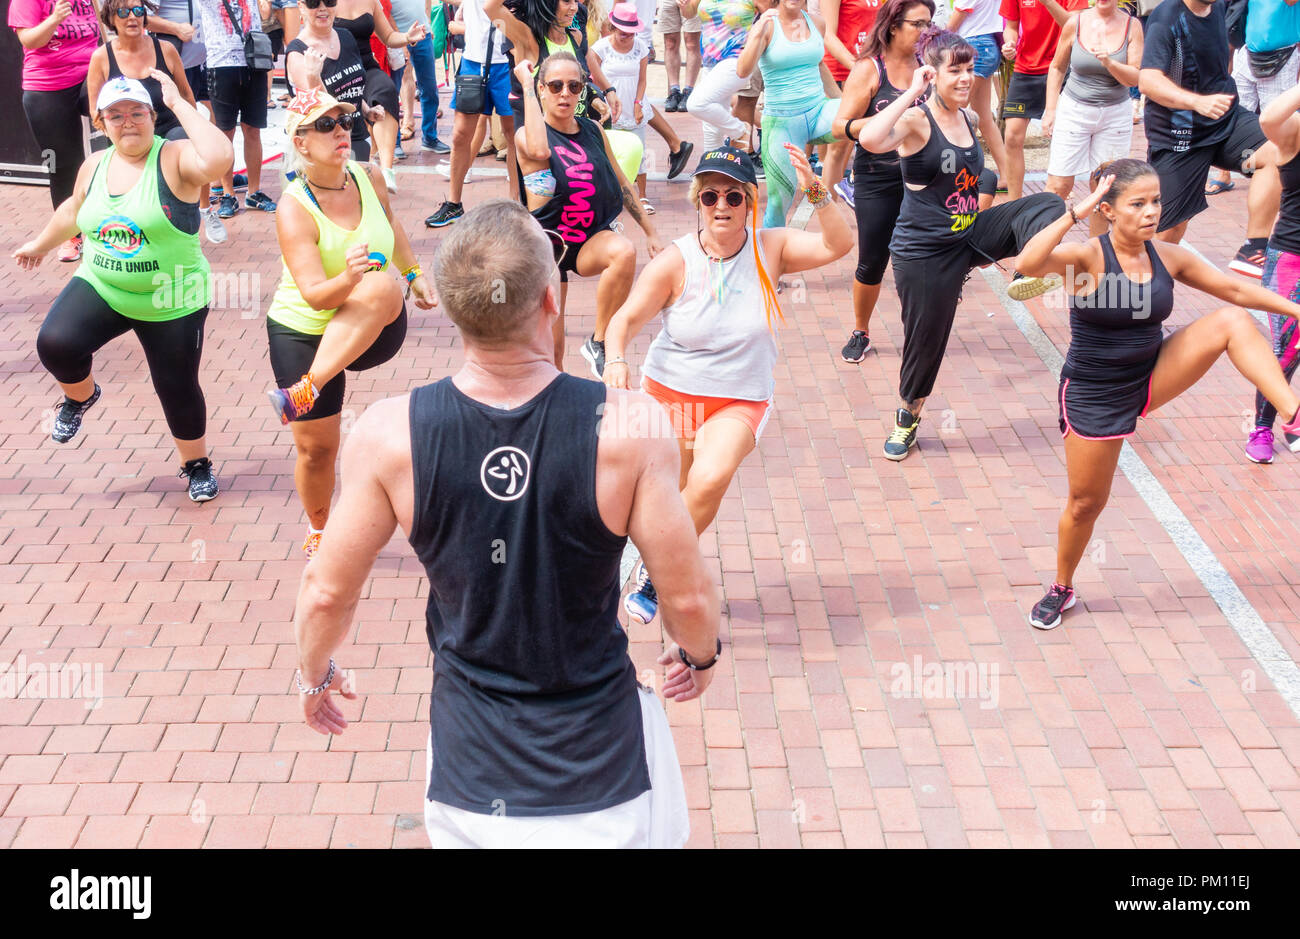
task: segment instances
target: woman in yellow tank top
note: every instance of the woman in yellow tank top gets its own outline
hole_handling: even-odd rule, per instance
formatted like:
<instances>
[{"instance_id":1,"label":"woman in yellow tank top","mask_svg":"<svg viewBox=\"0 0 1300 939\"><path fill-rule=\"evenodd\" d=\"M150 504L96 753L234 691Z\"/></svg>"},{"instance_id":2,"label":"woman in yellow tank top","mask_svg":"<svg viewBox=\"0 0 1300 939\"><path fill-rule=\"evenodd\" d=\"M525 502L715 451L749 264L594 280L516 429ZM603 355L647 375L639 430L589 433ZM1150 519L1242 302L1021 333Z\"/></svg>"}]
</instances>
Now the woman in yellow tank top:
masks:
<instances>
[{"instance_id":1,"label":"woman in yellow tank top","mask_svg":"<svg viewBox=\"0 0 1300 939\"><path fill-rule=\"evenodd\" d=\"M327 519L334 486L334 466L339 447L345 370L362 371L390 360L402 346L407 324L403 290L394 273L400 271L418 307L429 310L437 303L400 224L392 217L384 182L378 171L350 159L350 123L360 117L352 105L339 102L321 89L300 91L289 106L286 124L292 178L287 182L277 215L277 234L285 268L267 315L271 363L279 386L267 392L282 423L292 423L296 451L295 482L310 524L304 551L312 557Z\"/></svg>"}]
</instances>

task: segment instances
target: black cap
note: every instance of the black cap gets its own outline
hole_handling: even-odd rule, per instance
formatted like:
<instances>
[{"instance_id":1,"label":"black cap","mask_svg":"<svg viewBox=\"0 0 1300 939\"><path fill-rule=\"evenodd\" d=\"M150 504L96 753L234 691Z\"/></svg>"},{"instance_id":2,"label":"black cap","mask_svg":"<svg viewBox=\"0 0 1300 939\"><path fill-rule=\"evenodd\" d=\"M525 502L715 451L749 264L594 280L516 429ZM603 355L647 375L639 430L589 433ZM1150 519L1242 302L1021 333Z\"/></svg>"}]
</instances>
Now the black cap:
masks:
<instances>
[{"instance_id":1,"label":"black cap","mask_svg":"<svg viewBox=\"0 0 1300 939\"><path fill-rule=\"evenodd\" d=\"M709 150L703 154L692 175L697 177L703 173L719 173L746 184L757 185L757 179L750 154L729 145L729 141L718 147Z\"/></svg>"}]
</instances>

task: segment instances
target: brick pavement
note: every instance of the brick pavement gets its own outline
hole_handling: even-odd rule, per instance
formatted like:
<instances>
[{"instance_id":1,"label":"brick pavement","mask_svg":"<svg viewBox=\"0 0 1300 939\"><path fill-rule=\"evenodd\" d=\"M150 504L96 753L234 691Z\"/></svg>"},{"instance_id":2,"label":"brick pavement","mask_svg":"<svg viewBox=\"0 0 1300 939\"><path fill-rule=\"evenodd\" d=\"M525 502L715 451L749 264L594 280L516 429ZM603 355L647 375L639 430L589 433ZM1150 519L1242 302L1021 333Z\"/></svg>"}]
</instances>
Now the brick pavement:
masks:
<instances>
[{"instance_id":1,"label":"brick pavement","mask_svg":"<svg viewBox=\"0 0 1300 939\"><path fill-rule=\"evenodd\" d=\"M774 420L735 481L701 547L725 593L727 653L704 700L669 708L692 813L693 847L1300 846L1300 725L1133 487L1121 476L1077 578L1081 604L1055 633L1032 631L1025 615L1054 571L1055 527L1066 487L1053 380L980 277L971 278L917 454L897 465L878 455L894 406L901 331L895 294L886 288L872 329L877 351L856 367L837 360L849 323L850 256L787 290ZM52 261L31 275L0 265L0 608L0 662L102 664L102 708L74 699L0 699L0 847L427 846L420 820L430 656L423 635L424 582L400 537L382 553L339 662L356 670L361 700L345 707L358 722L332 741L305 729L292 694L292 608L301 571L302 517L292 488L292 443L264 403L270 377L262 315L279 273L272 218L253 213L233 219L229 244L204 249L232 290L210 317L204 369L213 453L224 491L214 504L192 506L175 477L176 462L138 347L129 337L106 347L95 365L105 396L74 443L58 448L42 426L59 395L35 357L34 338L49 303L72 271ZM1294 457L1255 467L1241 455L1250 391L1225 361L1189 394L1144 423L1133 443L1289 653L1300 651L1292 571L1300 558ZM439 313L416 313L401 356L350 381L345 424L373 400L449 374L461 360L454 329ZM1198 219L1187 237L1221 266L1233 255L1245 223L1243 185ZM446 193L442 177L403 172L394 208L426 260L438 241L419 222ZM18 243L48 217L46 192L9 186L6 242ZM651 183L659 231L674 238L694 225L683 185ZM569 371L584 373L577 347L590 328L595 283L574 281L569 298ZM925 688L924 675L944 663L965 668L974 683L960 697ZM1058 349L1068 342L1062 302L1054 296L1029 306ZM631 628L633 658L649 671L662 641L657 626ZM1180 287L1176 324L1218 304ZM503 179L469 185L468 203L505 192ZM630 350L639 362L653 329ZM690 138L691 119L671 119Z\"/></svg>"}]
</instances>

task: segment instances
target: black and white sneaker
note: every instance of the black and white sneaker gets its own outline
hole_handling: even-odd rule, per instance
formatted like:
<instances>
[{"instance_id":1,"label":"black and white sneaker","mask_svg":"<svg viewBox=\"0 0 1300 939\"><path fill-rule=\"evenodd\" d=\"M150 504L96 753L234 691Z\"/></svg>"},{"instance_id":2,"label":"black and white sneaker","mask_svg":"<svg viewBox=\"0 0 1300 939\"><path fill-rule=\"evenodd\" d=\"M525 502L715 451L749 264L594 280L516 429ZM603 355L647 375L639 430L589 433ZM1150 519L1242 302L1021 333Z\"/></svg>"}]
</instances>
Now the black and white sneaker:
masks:
<instances>
[{"instance_id":1,"label":"black and white sneaker","mask_svg":"<svg viewBox=\"0 0 1300 939\"><path fill-rule=\"evenodd\" d=\"M217 479L214 475L211 460L205 457L186 462L178 474L181 477L188 477L188 493L191 501L198 503L212 500L218 493L219 489Z\"/></svg>"},{"instance_id":2,"label":"black and white sneaker","mask_svg":"<svg viewBox=\"0 0 1300 939\"><path fill-rule=\"evenodd\" d=\"M920 418L904 408L899 408L896 413L896 425L884 445L883 453L886 458L895 461L901 461L907 457L912 447L916 445L917 432L919 428Z\"/></svg>"},{"instance_id":3,"label":"black and white sneaker","mask_svg":"<svg viewBox=\"0 0 1300 939\"><path fill-rule=\"evenodd\" d=\"M866 354L872 348L869 336L863 330L854 330L847 344L843 347L841 354L844 361L855 364L862 362Z\"/></svg>"},{"instance_id":4,"label":"black and white sneaker","mask_svg":"<svg viewBox=\"0 0 1300 939\"><path fill-rule=\"evenodd\" d=\"M603 372L605 365L605 342L595 340L593 335L585 341L580 351L590 365L597 380L603 380Z\"/></svg>"},{"instance_id":5,"label":"black and white sneaker","mask_svg":"<svg viewBox=\"0 0 1300 939\"><path fill-rule=\"evenodd\" d=\"M55 417L51 436L54 441L60 443L68 442L79 432L85 412L98 401L101 395L101 388L96 383L92 396L84 402L75 402L65 396Z\"/></svg>"},{"instance_id":6,"label":"black and white sneaker","mask_svg":"<svg viewBox=\"0 0 1300 939\"><path fill-rule=\"evenodd\" d=\"M443 227L454 222L465 214L462 204L445 200L434 213L425 219L425 227L436 228Z\"/></svg>"},{"instance_id":7,"label":"black and white sneaker","mask_svg":"<svg viewBox=\"0 0 1300 939\"><path fill-rule=\"evenodd\" d=\"M1046 595L1033 607L1030 620L1031 625L1039 629L1047 630L1055 628L1061 623L1063 612L1073 607L1077 600L1072 587L1059 584L1053 584Z\"/></svg>"}]
</instances>

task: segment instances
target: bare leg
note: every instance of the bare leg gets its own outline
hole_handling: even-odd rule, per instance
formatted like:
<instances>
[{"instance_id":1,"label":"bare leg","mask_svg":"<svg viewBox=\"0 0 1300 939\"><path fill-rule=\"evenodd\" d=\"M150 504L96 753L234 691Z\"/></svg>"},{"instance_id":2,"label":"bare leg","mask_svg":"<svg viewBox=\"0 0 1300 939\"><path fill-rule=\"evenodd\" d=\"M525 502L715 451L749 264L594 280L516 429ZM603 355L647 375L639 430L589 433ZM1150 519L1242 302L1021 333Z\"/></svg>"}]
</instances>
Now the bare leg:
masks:
<instances>
[{"instance_id":1,"label":"bare leg","mask_svg":"<svg viewBox=\"0 0 1300 939\"><path fill-rule=\"evenodd\" d=\"M310 371L316 389L321 389L371 346L385 327L398 318L402 307L402 290L390 273L373 271L367 273L331 318L315 354Z\"/></svg>"},{"instance_id":2,"label":"bare leg","mask_svg":"<svg viewBox=\"0 0 1300 939\"><path fill-rule=\"evenodd\" d=\"M986 147L996 163L1000 179L1006 179L1007 156L1006 149L998 129L997 123L991 107L992 84L990 79L975 77L973 85L971 99L971 105L977 113L979 131Z\"/></svg>"},{"instance_id":3,"label":"bare leg","mask_svg":"<svg viewBox=\"0 0 1300 939\"><path fill-rule=\"evenodd\" d=\"M193 440L182 440L178 438L173 439L182 462L186 462L207 457L206 437L201 437Z\"/></svg>"},{"instance_id":4,"label":"bare leg","mask_svg":"<svg viewBox=\"0 0 1300 939\"><path fill-rule=\"evenodd\" d=\"M1269 238L1279 212L1281 191L1280 175L1276 166L1266 166L1256 170L1251 178L1247 196L1248 220L1246 233L1247 239Z\"/></svg>"},{"instance_id":5,"label":"bare leg","mask_svg":"<svg viewBox=\"0 0 1300 939\"><path fill-rule=\"evenodd\" d=\"M654 108L654 115L648 123L665 141L669 145L671 153L675 153L680 149L681 140L657 108Z\"/></svg>"},{"instance_id":6,"label":"bare leg","mask_svg":"<svg viewBox=\"0 0 1300 939\"><path fill-rule=\"evenodd\" d=\"M693 449L693 458L682 495L687 508L696 526L697 534L702 534L715 519L722 500L740 464L747 455L755 449L756 443L753 433L743 420L723 414L706 421L698 430Z\"/></svg>"},{"instance_id":7,"label":"bare leg","mask_svg":"<svg viewBox=\"0 0 1300 939\"><path fill-rule=\"evenodd\" d=\"M1029 121L1024 118L1008 118L1005 123L1005 145L1007 160L1007 165L1004 171L1004 177L1007 184L1009 200L1014 201L1022 197L1025 171L1024 144Z\"/></svg>"},{"instance_id":8,"label":"bare leg","mask_svg":"<svg viewBox=\"0 0 1300 939\"><path fill-rule=\"evenodd\" d=\"M1066 505L1058 524L1058 564L1056 580L1061 585L1072 586L1072 578L1093 534L1096 521L1108 501L1123 440L1085 440L1071 433L1065 439L1065 446L1069 491Z\"/></svg>"},{"instance_id":9,"label":"bare leg","mask_svg":"<svg viewBox=\"0 0 1300 939\"><path fill-rule=\"evenodd\" d=\"M291 422L296 452L294 479L301 503L312 527L319 530L325 527L335 486L335 462L339 450L341 421L339 414L316 420Z\"/></svg>"},{"instance_id":10,"label":"bare leg","mask_svg":"<svg viewBox=\"0 0 1300 939\"><path fill-rule=\"evenodd\" d=\"M686 85L693 88L697 82L702 65L701 35L698 31L691 33L683 33L683 40L686 50Z\"/></svg>"},{"instance_id":11,"label":"bare leg","mask_svg":"<svg viewBox=\"0 0 1300 939\"><path fill-rule=\"evenodd\" d=\"M246 172L248 179L248 192L252 193L260 191L263 148L259 129L246 125L241 125L243 140L243 147L246 165ZM228 188L229 193L234 189ZM233 176L231 182L233 184Z\"/></svg>"},{"instance_id":12,"label":"bare leg","mask_svg":"<svg viewBox=\"0 0 1300 939\"><path fill-rule=\"evenodd\" d=\"M581 249L576 260L577 273L583 277L599 276L596 295L596 322L593 336L597 342L603 341L608 323L629 295L635 272L636 255L634 245L623 236L611 231L604 231L589 240Z\"/></svg>"},{"instance_id":13,"label":"bare leg","mask_svg":"<svg viewBox=\"0 0 1300 939\"><path fill-rule=\"evenodd\" d=\"M881 291L881 283L869 285L858 282L855 277L853 282L852 295L854 311L855 328L869 335L869 325Z\"/></svg>"},{"instance_id":14,"label":"bare leg","mask_svg":"<svg viewBox=\"0 0 1300 939\"><path fill-rule=\"evenodd\" d=\"M663 33L665 60L665 67L667 81L670 91L672 87L680 87L679 83L681 66L681 53L680 49L681 33Z\"/></svg>"},{"instance_id":15,"label":"bare leg","mask_svg":"<svg viewBox=\"0 0 1300 939\"><path fill-rule=\"evenodd\" d=\"M451 163L448 200L454 203L460 203L462 199L464 179L477 151L475 147L476 139L481 142L482 134L476 135L476 129L486 131L486 119L474 115L455 112L453 122Z\"/></svg>"},{"instance_id":16,"label":"bare leg","mask_svg":"<svg viewBox=\"0 0 1300 939\"><path fill-rule=\"evenodd\" d=\"M375 148L377 158L382 168L389 170L393 168L395 148L399 133L399 127L396 115L386 115L384 119L372 125L371 133Z\"/></svg>"}]
</instances>

